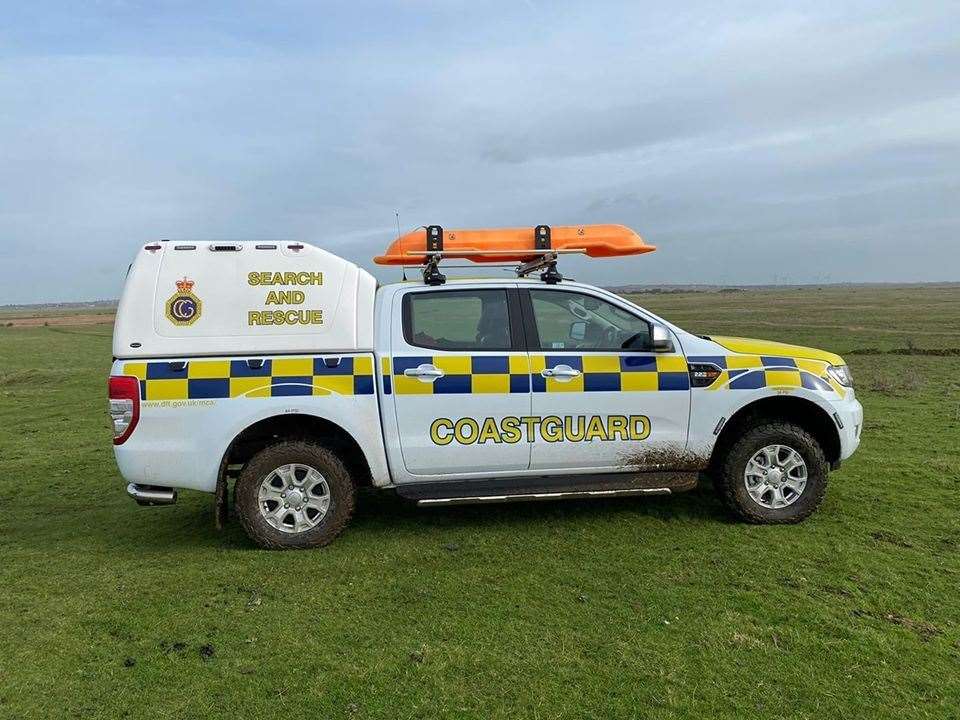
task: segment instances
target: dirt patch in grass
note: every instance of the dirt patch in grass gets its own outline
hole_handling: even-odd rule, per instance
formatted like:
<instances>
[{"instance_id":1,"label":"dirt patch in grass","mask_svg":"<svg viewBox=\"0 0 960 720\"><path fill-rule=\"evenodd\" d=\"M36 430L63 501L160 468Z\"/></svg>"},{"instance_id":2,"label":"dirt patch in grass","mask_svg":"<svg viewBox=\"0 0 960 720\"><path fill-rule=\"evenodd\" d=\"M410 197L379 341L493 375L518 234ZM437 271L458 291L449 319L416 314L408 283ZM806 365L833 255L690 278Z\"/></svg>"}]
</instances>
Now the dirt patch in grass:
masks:
<instances>
[{"instance_id":1,"label":"dirt patch in grass","mask_svg":"<svg viewBox=\"0 0 960 720\"><path fill-rule=\"evenodd\" d=\"M924 384L919 375L899 372L887 372L883 370L878 370L873 373L868 374L863 384L864 389L889 397L908 397L916 394L923 389Z\"/></svg>"},{"instance_id":2,"label":"dirt patch in grass","mask_svg":"<svg viewBox=\"0 0 960 720\"><path fill-rule=\"evenodd\" d=\"M874 540L903 548L912 548L913 544L903 537L895 533L884 531L871 532L871 536Z\"/></svg>"},{"instance_id":3,"label":"dirt patch in grass","mask_svg":"<svg viewBox=\"0 0 960 720\"><path fill-rule=\"evenodd\" d=\"M46 326L97 325L114 323L114 313L109 313L67 314L60 316L55 315L9 318L10 319L0 318L0 325L9 328L22 328Z\"/></svg>"},{"instance_id":4,"label":"dirt patch in grass","mask_svg":"<svg viewBox=\"0 0 960 720\"><path fill-rule=\"evenodd\" d=\"M15 387L44 382L61 382L64 376L64 372L44 369L27 369L4 373L0 373L0 387Z\"/></svg>"},{"instance_id":5,"label":"dirt patch in grass","mask_svg":"<svg viewBox=\"0 0 960 720\"><path fill-rule=\"evenodd\" d=\"M932 348L904 347L885 350L877 348L860 348L847 351L844 355L884 355L946 357L956 357L960 356L960 348Z\"/></svg>"},{"instance_id":6,"label":"dirt patch in grass","mask_svg":"<svg viewBox=\"0 0 960 720\"><path fill-rule=\"evenodd\" d=\"M943 635L945 631L933 624L925 621L913 619L895 612L877 613L861 610L856 610L852 613L858 617L869 617L881 620L907 629L918 635L922 641L927 642L935 637Z\"/></svg>"}]
</instances>

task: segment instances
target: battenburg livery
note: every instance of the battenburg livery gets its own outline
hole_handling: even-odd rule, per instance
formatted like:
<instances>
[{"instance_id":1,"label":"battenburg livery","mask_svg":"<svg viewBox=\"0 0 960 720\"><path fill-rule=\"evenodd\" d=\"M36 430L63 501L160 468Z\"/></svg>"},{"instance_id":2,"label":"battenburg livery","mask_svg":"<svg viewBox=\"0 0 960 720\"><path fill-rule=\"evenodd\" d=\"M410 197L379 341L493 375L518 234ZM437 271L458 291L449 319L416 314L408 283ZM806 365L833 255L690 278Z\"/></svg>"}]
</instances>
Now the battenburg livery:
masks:
<instances>
[{"instance_id":1,"label":"battenburg livery","mask_svg":"<svg viewBox=\"0 0 960 720\"><path fill-rule=\"evenodd\" d=\"M267 548L300 548L327 544L347 526L360 485L389 490L422 505L672 493L690 489L705 474L732 512L752 523L792 523L811 515L824 498L828 472L853 454L859 443L863 417L848 368L836 354L811 348L735 337L693 335L608 290L565 280L557 268L562 255L576 253L598 258L638 255L655 250L632 230L616 225L516 228L504 230L446 230L434 225L397 237L377 263L417 267L424 280L379 286L368 272L326 251L304 243L150 243L141 249L131 267L117 314L109 390L116 459L130 495L142 505L172 504L181 488L213 493L219 525L227 518L231 485L237 518L254 541ZM447 280L442 270L448 258L515 265L516 278Z\"/></svg>"}]
</instances>

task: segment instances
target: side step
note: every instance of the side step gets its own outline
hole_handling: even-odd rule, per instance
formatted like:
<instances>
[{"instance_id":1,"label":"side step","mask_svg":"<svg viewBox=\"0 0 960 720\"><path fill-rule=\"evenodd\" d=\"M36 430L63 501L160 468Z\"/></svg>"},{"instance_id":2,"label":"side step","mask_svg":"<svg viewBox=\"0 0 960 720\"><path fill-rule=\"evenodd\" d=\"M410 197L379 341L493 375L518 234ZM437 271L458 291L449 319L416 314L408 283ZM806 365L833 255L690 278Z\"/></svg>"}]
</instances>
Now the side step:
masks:
<instances>
[{"instance_id":1,"label":"side step","mask_svg":"<svg viewBox=\"0 0 960 720\"><path fill-rule=\"evenodd\" d=\"M417 506L454 505L459 505L510 502L521 502L560 499L576 499L606 497L617 497L633 495L664 495L673 492L668 488L631 488L633 489L533 493L523 493L466 497L440 498L430 498L417 500Z\"/></svg>"},{"instance_id":2,"label":"side step","mask_svg":"<svg viewBox=\"0 0 960 720\"><path fill-rule=\"evenodd\" d=\"M697 472L652 472L648 473L623 473L585 476L552 476L485 479L487 480L420 483L400 485L396 489L399 496L416 501L418 506L431 506L535 501L561 499L577 499L671 494L696 488L698 476Z\"/></svg>"}]
</instances>

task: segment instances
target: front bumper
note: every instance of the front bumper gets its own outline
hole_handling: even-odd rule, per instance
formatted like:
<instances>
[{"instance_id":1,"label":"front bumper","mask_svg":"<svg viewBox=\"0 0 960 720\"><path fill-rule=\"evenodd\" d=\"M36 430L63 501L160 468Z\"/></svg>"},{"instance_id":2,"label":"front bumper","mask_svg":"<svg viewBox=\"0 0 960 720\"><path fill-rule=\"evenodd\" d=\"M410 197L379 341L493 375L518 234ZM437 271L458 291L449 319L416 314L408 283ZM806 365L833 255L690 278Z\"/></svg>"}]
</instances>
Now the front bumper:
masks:
<instances>
[{"instance_id":1,"label":"front bumper","mask_svg":"<svg viewBox=\"0 0 960 720\"><path fill-rule=\"evenodd\" d=\"M853 397L851 392L851 396L835 404L834 420L837 425L840 441L840 460L846 460L855 452L860 443L863 424L863 409L861 403Z\"/></svg>"}]
</instances>

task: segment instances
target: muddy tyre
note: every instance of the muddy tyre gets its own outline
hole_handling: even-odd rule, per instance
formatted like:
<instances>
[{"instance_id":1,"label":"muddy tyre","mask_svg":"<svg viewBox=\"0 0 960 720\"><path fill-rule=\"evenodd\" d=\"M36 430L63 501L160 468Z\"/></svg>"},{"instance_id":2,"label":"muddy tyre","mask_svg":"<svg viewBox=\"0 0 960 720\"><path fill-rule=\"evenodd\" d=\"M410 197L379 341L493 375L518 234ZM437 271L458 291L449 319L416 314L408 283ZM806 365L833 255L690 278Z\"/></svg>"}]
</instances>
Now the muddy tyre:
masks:
<instances>
[{"instance_id":1,"label":"muddy tyre","mask_svg":"<svg viewBox=\"0 0 960 720\"><path fill-rule=\"evenodd\" d=\"M788 524L801 522L808 517L821 505L826 493L829 466L821 446L813 436L801 427L787 423L768 422L754 426L733 443L719 462L714 482L717 493L732 512L745 521L757 524Z\"/></svg>"},{"instance_id":2,"label":"muddy tyre","mask_svg":"<svg viewBox=\"0 0 960 720\"><path fill-rule=\"evenodd\" d=\"M267 447L256 454L245 466L238 477L235 490L236 511L246 533L259 546L266 549L306 549L326 545L336 538L350 521L354 510L356 490L347 468L336 453L323 445L308 441L283 441Z\"/></svg>"}]
</instances>

